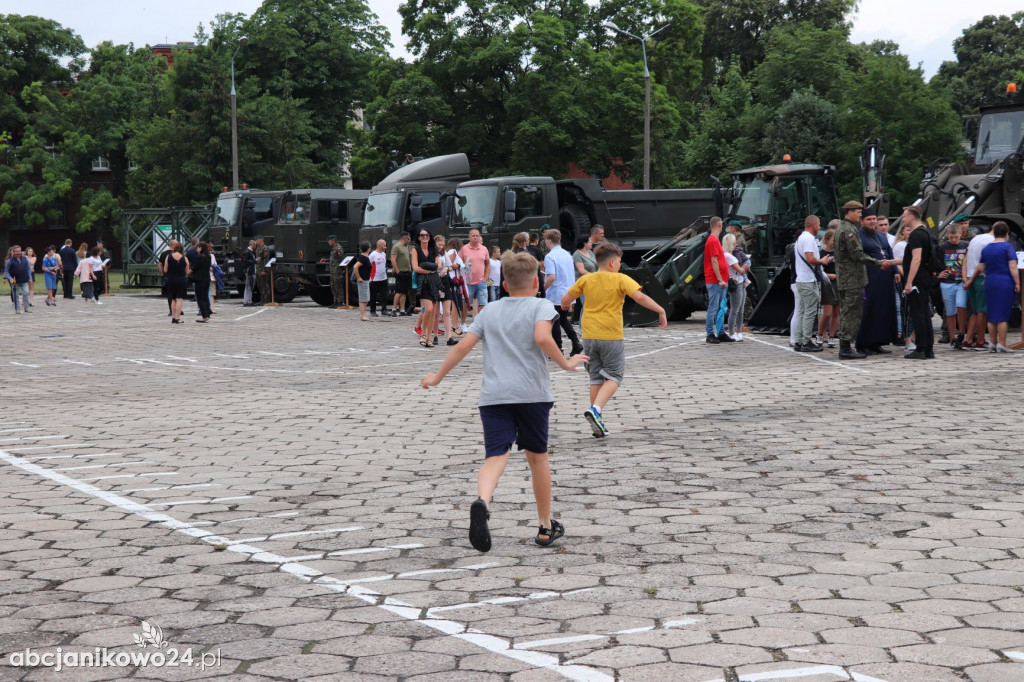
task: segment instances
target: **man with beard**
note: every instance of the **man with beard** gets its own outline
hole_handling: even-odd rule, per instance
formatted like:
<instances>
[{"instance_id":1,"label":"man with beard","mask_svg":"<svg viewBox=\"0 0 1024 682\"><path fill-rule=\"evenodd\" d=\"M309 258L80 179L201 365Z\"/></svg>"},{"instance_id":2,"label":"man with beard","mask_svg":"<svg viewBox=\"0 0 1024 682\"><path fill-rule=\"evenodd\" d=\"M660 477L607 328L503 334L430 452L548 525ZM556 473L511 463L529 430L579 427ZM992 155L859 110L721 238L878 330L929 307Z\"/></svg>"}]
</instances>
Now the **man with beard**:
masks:
<instances>
[{"instance_id":1,"label":"man with beard","mask_svg":"<svg viewBox=\"0 0 1024 682\"><path fill-rule=\"evenodd\" d=\"M862 319L856 339L856 350L867 355L890 353L884 346L897 338L894 274L892 270L871 268L867 272L867 284L865 291ZM869 207L863 211L859 236L863 250L866 255L879 261L889 261L893 259L893 254L885 235L878 232L876 207Z\"/></svg>"}]
</instances>

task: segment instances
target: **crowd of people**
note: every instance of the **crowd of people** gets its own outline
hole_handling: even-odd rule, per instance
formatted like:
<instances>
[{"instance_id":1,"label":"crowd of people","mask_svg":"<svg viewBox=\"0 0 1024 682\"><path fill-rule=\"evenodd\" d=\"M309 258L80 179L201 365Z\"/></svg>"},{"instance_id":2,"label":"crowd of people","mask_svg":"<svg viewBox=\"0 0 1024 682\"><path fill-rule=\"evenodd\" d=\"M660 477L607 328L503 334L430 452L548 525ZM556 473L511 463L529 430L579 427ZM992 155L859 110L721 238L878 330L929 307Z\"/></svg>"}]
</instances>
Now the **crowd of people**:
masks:
<instances>
[{"instance_id":1,"label":"crowd of people","mask_svg":"<svg viewBox=\"0 0 1024 682\"><path fill-rule=\"evenodd\" d=\"M963 212L952 219L941 244L922 220L921 210L914 205L903 209L899 234L890 234L888 219L854 200L843 205L844 219L831 221L823 233L817 216L808 216L794 244L786 249L794 309L790 322L790 346L797 352L815 353L839 345L838 358L852 360L893 353L887 346L905 347L907 359L925 360L934 358L933 316L936 311L943 320L944 335L939 341L956 350L984 350L994 353L1010 353L1005 337L1012 310L1020 291L1017 253L1009 242L1009 226L1004 222L976 226L972 238L970 216ZM743 251L739 223L719 241L722 220L714 218L705 249L705 277L708 288L707 343L742 341L742 293L748 285L749 258ZM723 322L728 308L728 324Z\"/></svg>"},{"instance_id":2,"label":"crowd of people","mask_svg":"<svg viewBox=\"0 0 1024 682\"><path fill-rule=\"evenodd\" d=\"M11 286L11 298L16 314L30 313L34 307L35 284L37 272L43 275L46 293L45 303L49 308L58 305L56 296L59 283L63 291L63 299L74 300L74 280L79 279L81 298L102 306L99 296L107 294L107 266L111 255L101 239L90 249L88 243L82 243L77 251L73 248L71 239L67 239L59 250L52 245L46 247L43 258L39 259L34 249L30 245L24 249L19 245L13 245L8 250L4 264L4 278Z\"/></svg>"},{"instance_id":3,"label":"crowd of people","mask_svg":"<svg viewBox=\"0 0 1024 682\"><path fill-rule=\"evenodd\" d=\"M172 324L181 324L183 309L189 285L193 286L197 308L197 323L208 323L214 311L217 293L225 289L223 272L217 263L212 244L193 237L187 250L178 240L169 240L167 249L158 257L158 270L163 277L162 294L166 299ZM248 300L242 305L251 305L252 283L247 276L245 296ZM256 245L255 240L249 243L250 253Z\"/></svg>"}]
</instances>

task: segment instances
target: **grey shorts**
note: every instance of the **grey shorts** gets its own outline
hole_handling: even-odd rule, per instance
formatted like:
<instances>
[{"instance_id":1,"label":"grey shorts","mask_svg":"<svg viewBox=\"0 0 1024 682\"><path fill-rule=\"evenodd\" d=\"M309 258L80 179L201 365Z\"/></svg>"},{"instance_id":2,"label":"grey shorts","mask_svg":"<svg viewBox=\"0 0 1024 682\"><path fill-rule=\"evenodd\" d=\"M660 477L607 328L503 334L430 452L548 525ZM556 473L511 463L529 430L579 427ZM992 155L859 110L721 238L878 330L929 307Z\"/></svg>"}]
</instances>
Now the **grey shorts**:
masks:
<instances>
[{"instance_id":1,"label":"grey shorts","mask_svg":"<svg viewBox=\"0 0 1024 682\"><path fill-rule=\"evenodd\" d=\"M357 281L358 301L360 303L365 303L370 301L370 281Z\"/></svg>"},{"instance_id":2,"label":"grey shorts","mask_svg":"<svg viewBox=\"0 0 1024 682\"><path fill-rule=\"evenodd\" d=\"M621 385L623 381L625 366L624 340L605 340L583 339L583 353L589 356L590 360L587 364L591 385L602 384L606 381L611 380Z\"/></svg>"}]
</instances>

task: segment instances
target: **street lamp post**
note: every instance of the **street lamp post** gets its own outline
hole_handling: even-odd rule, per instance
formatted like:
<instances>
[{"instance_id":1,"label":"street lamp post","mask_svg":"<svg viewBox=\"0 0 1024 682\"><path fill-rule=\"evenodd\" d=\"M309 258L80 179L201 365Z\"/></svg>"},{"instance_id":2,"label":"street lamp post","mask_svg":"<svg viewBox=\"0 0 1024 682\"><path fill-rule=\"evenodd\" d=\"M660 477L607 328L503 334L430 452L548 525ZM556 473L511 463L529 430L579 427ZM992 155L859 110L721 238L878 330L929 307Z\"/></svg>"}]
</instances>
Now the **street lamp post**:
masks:
<instances>
[{"instance_id":1,"label":"street lamp post","mask_svg":"<svg viewBox=\"0 0 1024 682\"><path fill-rule=\"evenodd\" d=\"M237 125L236 92L234 74L234 61L239 50L249 42L247 36L241 36L238 40L238 45L231 58L231 89L230 93L231 103L231 141L232 163L232 182L233 190L239 190L238 154L237 143Z\"/></svg>"},{"instance_id":2,"label":"street lamp post","mask_svg":"<svg viewBox=\"0 0 1024 682\"><path fill-rule=\"evenodd\" d=\"M644 166L644 189L650 189L650 123L651 101L651 83L646 52L646 41L669 26L672 22L667 23L654 31L641 37L633 34L622 29L612 22L605 22L604 26L609 29L635 39L641 42L644 67L645 93L644 122L644 140L643 144Z\"/></svg>"}]
</instances>

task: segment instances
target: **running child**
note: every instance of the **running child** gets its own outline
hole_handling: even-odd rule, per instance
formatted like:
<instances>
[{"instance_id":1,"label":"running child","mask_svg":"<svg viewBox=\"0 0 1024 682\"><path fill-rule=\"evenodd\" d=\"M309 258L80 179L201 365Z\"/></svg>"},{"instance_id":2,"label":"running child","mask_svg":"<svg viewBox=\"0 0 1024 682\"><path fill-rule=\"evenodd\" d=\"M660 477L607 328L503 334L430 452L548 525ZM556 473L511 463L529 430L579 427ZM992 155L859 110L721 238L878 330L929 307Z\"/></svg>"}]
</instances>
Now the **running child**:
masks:
<instances>
[{"instance_id":1,"label":"running child","mask_svg":"<svg viewBox=\"0 0 1024 682\"><path fill-rule=\"evenodd\" d=\"M546 356L567 371L573 371L588 359L584 354L565 359L552 339L552 322L560 317L550 302L536 297L539 288L538 263L530 253L507 253L502 257L503 285L510 295L481 309L464 337L449 353L436 373L424 375L420 383L424 389L439 385L445 376L468 355L479 340L484 342L483 373L478 404L484 433L485 461L478 473L478 499L471 505L469 539L475 549L485 553L492 546L488 525L490 501L507 463L513 442L526 452L538 511L539 529L534 542L546 547L564 535L564 526L551 516L551 476L548 455L548 432L549 414L553 402Z\"/></svg>"},{"instance_id":2,"label":"running child","mask_svg":"<svg viewBox=\"0 0 1024 682\"><path fill-rule=\"evenodd\" d=\"M603 240L594 250L598 271L581 276L561 300L562 310L570 310L576 298L584 296L582 330L584 353L589 359L587 366L590 378L590 407L584 413L595 437L603 437L609 434L603 420L602 411L623 381L625 366L623 320L622 311L625 297L630 297L638 304L659 314L659 328L667 328L667 317L664 309L640 290L640 284L620 272L622 252L618 246Z\"/></svg>"}]
</instances>

